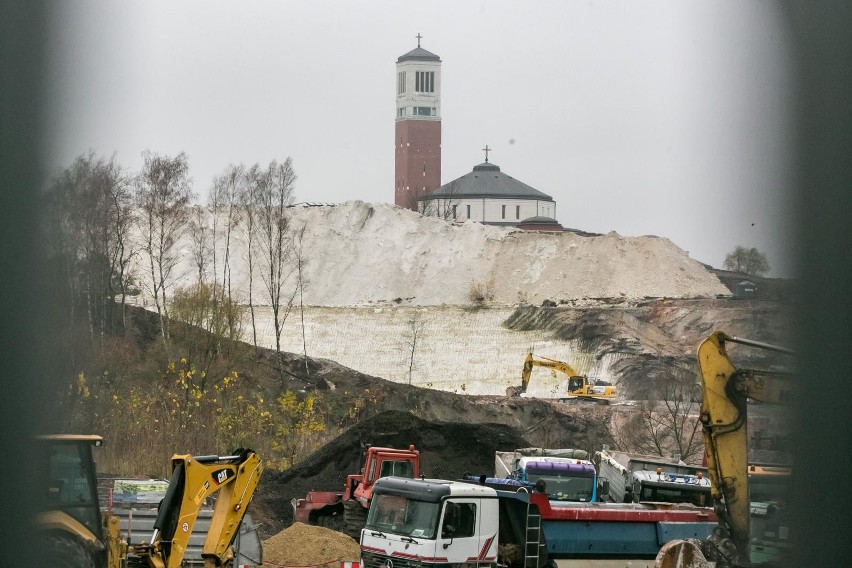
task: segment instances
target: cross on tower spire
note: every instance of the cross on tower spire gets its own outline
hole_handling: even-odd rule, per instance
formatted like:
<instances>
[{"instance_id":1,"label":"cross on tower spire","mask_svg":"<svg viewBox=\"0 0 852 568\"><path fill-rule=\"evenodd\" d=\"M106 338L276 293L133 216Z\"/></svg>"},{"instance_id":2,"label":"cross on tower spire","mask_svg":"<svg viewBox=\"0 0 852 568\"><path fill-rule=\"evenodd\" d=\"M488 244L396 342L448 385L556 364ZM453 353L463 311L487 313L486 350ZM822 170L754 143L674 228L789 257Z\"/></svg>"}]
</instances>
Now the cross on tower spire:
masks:
<instances>
[{"instance_id":1,"label":"cross on tower spire","mask_svg":"<svg viewBox=\"0 0 852 568\"><path fill-rule=\"evenodd\" d=\"M418 49L420 46L420 41L423 37L419 32L416 36L418 43Z\"/></svg>"},{"instance_id":2,"label":"cross on tower spire","mask_svg":"<svg viewBox=\"0 0 852 568\"><path fill-rule=\"evenodd\" d=\"M493 150L487 146L489 145L486 144L485 148L481 149L485 152L485 162L488 162L488 152Z\"/></svg>"}]
</instances>

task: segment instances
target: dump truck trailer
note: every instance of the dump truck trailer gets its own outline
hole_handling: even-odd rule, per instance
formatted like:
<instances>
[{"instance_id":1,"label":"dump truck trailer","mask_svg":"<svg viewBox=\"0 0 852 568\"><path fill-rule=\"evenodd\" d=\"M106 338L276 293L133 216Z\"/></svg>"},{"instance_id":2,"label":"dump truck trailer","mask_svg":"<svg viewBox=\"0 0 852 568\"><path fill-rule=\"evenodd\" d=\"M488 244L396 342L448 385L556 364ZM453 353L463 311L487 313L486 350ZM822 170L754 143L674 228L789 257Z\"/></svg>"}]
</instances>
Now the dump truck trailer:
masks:
<instances>
[{"instance_id":1,"label":"dump truck trailer","mask_svg":"<svg viewBox=\"0 0 852 568\"><path fill-rule=\"evenodd\" d=\"M688 503L698 506L711 506L710 482L707 476L707 468L699 466L691 466L679 461L671 461L661 457L607 450L605 449L595 453L595 460L600 478L606 480L607 491L602 492L602 500L616 503L629 502L649 503L653 502Z\"/></svg>"}]
</instances>

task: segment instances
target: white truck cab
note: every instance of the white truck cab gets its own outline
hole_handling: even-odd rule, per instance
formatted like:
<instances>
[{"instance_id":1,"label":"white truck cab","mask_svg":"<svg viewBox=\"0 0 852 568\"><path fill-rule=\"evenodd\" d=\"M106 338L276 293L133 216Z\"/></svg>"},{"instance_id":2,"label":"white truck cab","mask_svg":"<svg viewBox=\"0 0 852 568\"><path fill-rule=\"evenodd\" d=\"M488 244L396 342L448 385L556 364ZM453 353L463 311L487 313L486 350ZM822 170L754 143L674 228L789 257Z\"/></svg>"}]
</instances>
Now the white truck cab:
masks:
<instances>
[{"instance_id":1,"label":"white truck cab","mask_svg":"<svg viewBox=\"0 0 852 568\"><path fill-rule=\"evenodd\" d=\"M508 565L531 568L543 568L548 564L546 547L537 508L529 503L529 494L506 492L475 484L453 481L388 477L376 482L366 525L361 534L361 568L417 568L424 565L445 564L476 566Z\"/></svg>"}]
</instances>

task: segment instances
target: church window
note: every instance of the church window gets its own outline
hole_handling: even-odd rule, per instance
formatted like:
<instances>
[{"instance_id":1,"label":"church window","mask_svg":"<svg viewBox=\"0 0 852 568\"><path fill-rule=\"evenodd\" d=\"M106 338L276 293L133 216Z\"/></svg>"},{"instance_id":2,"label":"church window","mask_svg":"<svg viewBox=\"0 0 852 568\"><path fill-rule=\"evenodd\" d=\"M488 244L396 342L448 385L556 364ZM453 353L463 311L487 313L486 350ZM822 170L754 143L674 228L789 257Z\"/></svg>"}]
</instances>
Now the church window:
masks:
<instances>
[{"instance_id":1,"label":"church window","mask_svg":"<svg viewBox=\"0 0 852 568\"><path fill-rule=\"evenodd\" d=\"M415 79L415 92L423 92L430 93L434 92L434 71L417 71Z\"/></svg>"},{"instance_id":2,"label":"church window","mask_svg":"<svg viewBox=\"0 0 852 568\"><path fill-rule=\"evenodd\" d=\"M471 217L471 207L468 203L468 205L466 205L466 209L467 219L470 219Z\"/></svg>"},{"instance_id":3,"label":"church window","mask_svg":"<svg viewBox=\"0 0 852 568\"><path fill-rule=\"evenodd\" d=\"M406 72L398 72L398 95L405 94L406 90Z\"/></svg>"},{"instance_id":4,"label":"church window","mask_svg":"<svg viewBox=\"0 0 852 568\"><path fill-rule=\"evenodd\" d=\"M457 219L457 205L452 205L452 215L454 220Z\"/></svg>"},{"instance_id":5,"label":"church window","mask_svg":"<svg viewBox=\"0 0 852 568\"><path fill-rule=\"evenodd\" d=\"M413 107L413 114L417 116L436 116L436 109L433 107Z\"/></svg>"},{"instance_id":6,"label":"church window","mask_svg":"<svg viewBox=\"0 0 852 568\"><path fill-rule=\"evenodd\" d=\"M506 217L506 205L502 205L501 207L502 209L501 214L502 212L502 219L505 219Z\"/></svg>"},{"instance_id":7,"label":"church window","mask_svg":"<svg viewBox=\"0 0 852 568\"><path fill-rule=\"evenodd\" d=\"M398 110L398 117L404 117L405 115L405 107L399 107Z\"/></svg>"},{"instance_id":8,"label":"church window","mask_svg":"<svg viewBox=\"0 0 852 568\"><path fill-rule=\"evenodd\" d=\"M520 206L516 206L516 219L519 219L520 217Z\"/></svg>"}]
</instances>

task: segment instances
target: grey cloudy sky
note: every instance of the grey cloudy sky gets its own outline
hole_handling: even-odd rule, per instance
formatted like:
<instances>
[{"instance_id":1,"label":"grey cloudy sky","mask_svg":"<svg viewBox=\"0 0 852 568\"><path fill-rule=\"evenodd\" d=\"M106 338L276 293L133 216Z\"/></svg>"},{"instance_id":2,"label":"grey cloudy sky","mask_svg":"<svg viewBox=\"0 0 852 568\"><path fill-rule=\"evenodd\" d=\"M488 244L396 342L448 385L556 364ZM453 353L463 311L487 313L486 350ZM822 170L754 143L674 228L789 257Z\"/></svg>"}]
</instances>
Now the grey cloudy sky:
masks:
<instances>
[{"instance_id":1,"label":"grey cloudy sky","mask_svg":"<svg viewBox=\"0 0 852 568\"><path fill-rule=\"evenodd\" d=\"M767 251L774 276L792 276L789 248L792 75L787 30L775 3L737 0L690 1L514 1L502 0L410 2L406 0L241 2L91 1L57 2L50 53L52 74L51 161L58 168L90 150L111 156L131 170L140 168L142 151L189 155L195 191L205 199L212 179L230 163L260 163L292 157L297 176L296 200L318 202L393 202L394 166L395 61L416 45L415 34L423 34L422 46L442 57L442 183L460 176L482 161L485 144L494 149L489 158L507 174L555 197L559 222L568 227L633 236L651 234L669 238L699 261L721 267L725 254L739 244Z\"/></svg>"}]
</instances>

